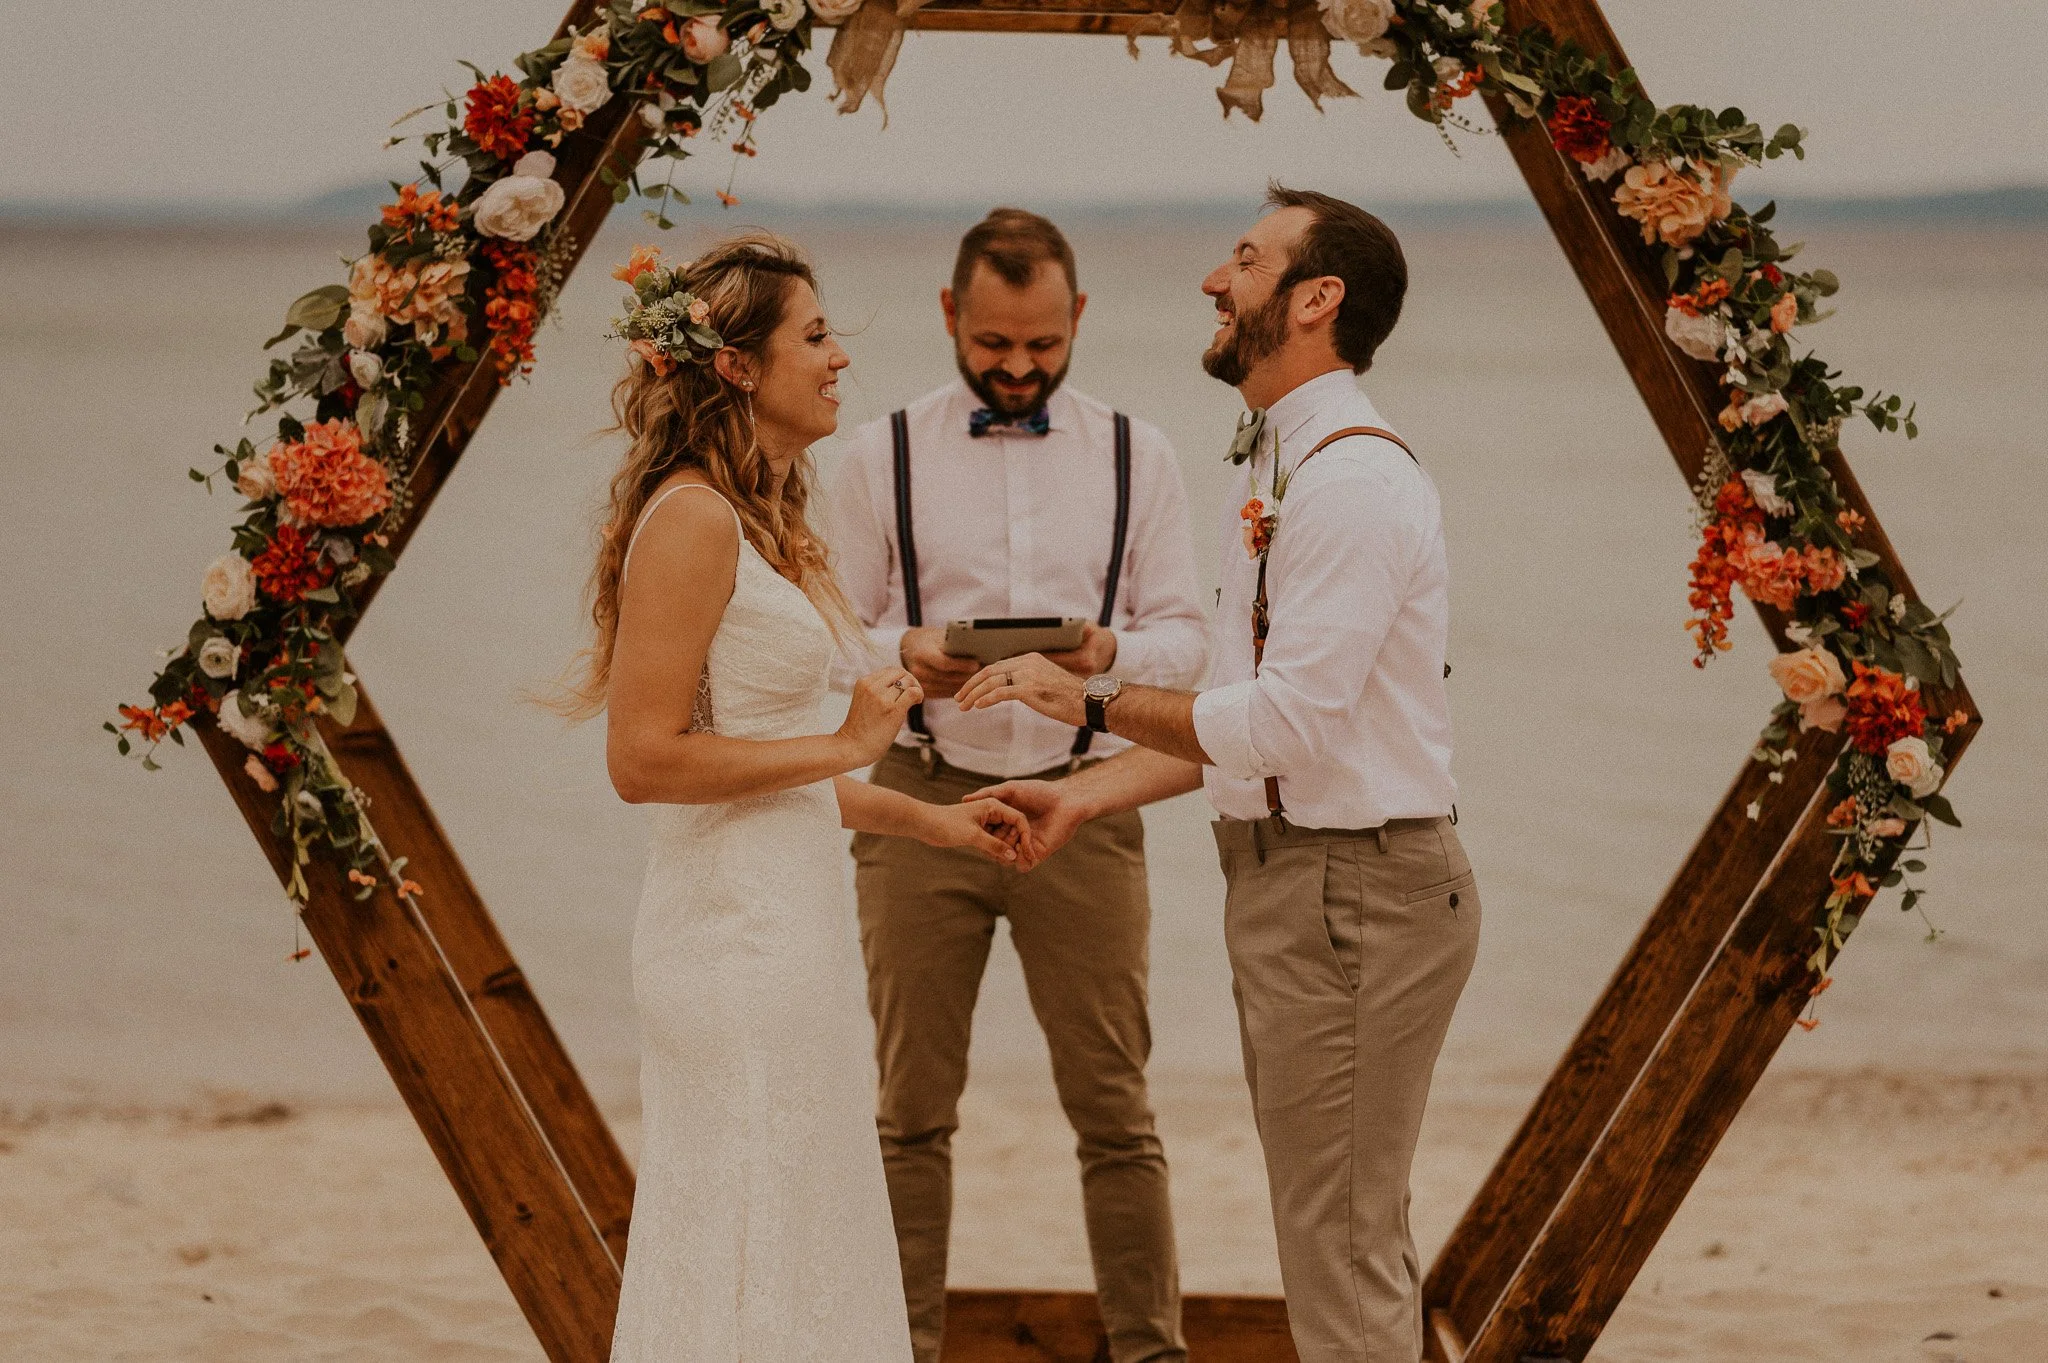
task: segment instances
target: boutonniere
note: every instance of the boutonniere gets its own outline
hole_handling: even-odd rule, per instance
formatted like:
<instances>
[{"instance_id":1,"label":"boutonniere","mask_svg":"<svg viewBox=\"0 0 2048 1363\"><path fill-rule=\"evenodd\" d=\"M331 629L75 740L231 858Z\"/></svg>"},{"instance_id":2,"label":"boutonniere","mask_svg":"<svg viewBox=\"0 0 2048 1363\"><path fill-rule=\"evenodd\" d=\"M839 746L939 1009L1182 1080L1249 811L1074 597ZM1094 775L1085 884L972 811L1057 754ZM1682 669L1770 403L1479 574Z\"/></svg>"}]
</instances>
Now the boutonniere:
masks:
<instances>
[{"instance_id":1,"label":"boutonniere","mask_svg":"<svg viewBox=\"0 0 2048 1363\"><path fill-rule=\"evenodd\" d=\"M1264 498L1253 494L1240 510L1242 538L1248 557L1256 561L1268 552L1279 521L1277 503L1270 511Z\"/></svg>"}]
</instances>

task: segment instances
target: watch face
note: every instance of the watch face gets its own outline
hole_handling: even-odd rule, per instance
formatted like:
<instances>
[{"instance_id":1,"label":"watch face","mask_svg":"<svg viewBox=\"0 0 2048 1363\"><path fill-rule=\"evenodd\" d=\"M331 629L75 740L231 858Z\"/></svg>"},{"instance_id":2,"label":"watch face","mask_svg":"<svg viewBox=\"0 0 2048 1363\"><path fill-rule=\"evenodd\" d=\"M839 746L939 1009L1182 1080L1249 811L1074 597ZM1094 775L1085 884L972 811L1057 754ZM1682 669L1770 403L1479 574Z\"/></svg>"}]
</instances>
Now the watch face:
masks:
<instances>
[{"instance_id":1,"label":"watch face","mask_svg":"<svg viewBox=\"0 0 2048 1363\"><path fill-rule=\"evenodd\" d=\"M1120 681L1114 677L1102 676L1088 678L1084 686L1084 695L1095 699L1104 700L1114 697L1120 690Z\"/></svg>"}]
</instances>

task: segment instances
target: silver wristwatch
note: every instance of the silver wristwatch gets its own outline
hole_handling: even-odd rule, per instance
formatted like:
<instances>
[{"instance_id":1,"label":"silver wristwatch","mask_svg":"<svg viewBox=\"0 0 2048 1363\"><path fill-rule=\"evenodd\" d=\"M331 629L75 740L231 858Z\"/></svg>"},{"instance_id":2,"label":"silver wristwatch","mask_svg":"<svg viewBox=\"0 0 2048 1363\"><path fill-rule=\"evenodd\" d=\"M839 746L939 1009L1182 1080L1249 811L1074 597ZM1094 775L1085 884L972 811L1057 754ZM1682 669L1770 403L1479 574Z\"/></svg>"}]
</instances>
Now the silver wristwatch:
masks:
<instances>
[{"instance_id":1,"label":"silver wristwatch","mask_svg":"<svg viewBox=\"0 0 2048 1363\"><path fill-rule=\"evenodd\" d=\"M1123 683L1116 677L1106 674L1099 674L1085 679L1084 688L1085 727L1094 732L1107 732L1106 705L1122 693Z\"/></svg>"}]
</instances>

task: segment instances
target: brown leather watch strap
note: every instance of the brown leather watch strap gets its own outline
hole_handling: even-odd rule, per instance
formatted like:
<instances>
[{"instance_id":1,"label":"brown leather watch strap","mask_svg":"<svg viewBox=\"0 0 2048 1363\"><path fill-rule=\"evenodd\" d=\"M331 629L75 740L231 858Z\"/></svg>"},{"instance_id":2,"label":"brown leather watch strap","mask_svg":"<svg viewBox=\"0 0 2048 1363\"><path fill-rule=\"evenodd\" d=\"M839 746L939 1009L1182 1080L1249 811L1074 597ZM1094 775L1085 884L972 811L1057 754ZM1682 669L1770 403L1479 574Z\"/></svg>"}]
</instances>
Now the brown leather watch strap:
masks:
<instances>
[{"instance_id":1,"label":"brown leather watch strap","mask_svg":"<svg viewBox=\"0 0 2048 1363\"><path fill-rule=\"evenodd\" d=\"M1255 677L1261 664L1270 623L1266 578L1266 558L1261 555L1252 616ZM1295 466L1295 472L1326 447L1340 440L1357 436L1377 437L1394 443L1419 464L1419 460L1410 447L1397 435L1383 428L1364 426L1342 428L1319 441ZM1277 817L1284 814L1278 776L1268 776L1263 783L1270 815Z\"/></svg>"}]
</instances>

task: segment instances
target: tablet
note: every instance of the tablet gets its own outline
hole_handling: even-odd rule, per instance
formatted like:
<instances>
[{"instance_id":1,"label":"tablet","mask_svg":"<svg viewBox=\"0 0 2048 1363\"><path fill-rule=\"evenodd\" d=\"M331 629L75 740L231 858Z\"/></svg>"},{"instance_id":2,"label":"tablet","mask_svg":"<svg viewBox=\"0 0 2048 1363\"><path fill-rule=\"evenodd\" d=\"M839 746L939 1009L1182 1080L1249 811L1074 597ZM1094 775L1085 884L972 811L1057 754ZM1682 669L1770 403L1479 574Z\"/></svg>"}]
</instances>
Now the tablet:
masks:
<instances>
[{"instance_id":1,"label":"tablet","mask_svg":"<svg viewBox=\"0 0 2048 1363\"><path fill-rule=\"evenodd\" d=\"M954 620L947 625L943 648L947 654L973 658L985 664L1033 652L1048 653L1077 649L1083 640L1086 621L1081 617L1010 617Z\"/></svg>"}]
</instances>

